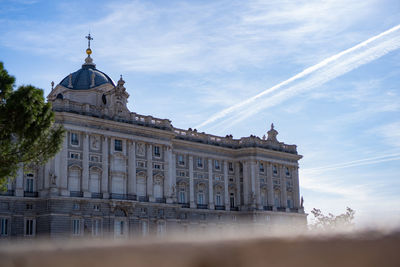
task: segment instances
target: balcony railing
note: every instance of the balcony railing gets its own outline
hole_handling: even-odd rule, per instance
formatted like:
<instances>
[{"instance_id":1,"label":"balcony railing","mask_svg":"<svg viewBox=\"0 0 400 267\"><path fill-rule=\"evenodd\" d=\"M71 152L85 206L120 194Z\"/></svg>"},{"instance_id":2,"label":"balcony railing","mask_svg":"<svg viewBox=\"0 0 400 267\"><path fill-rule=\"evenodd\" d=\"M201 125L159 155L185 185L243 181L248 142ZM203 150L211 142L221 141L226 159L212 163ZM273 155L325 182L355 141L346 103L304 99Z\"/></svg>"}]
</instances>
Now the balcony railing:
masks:
<instances>
[{"instance_id":1,"label":"balcony railing","mask_svg":"<svg viewBox=\"0 0 400 267\"><path fill-rule=\"evenodd\" d=\"M290 208L290 212L294 212L297 213L299 209L297 208Z\"/></svg>"},{"instance_id":2,"label":"balcony railing","mask_svg":"<svg viewBox=\"0 0 400 267\"><path fill-rule=\"evenodd\" d=\"M14 190L1 191L0 189L0 195L5 196L14 196Z\"/></svg>"},{"instance_id":3,"label":"balcony railing","mask_svg":"<svg viewBox=\"0 0 400 267\"><path fill-rule=\"evenodd\" d=\"M38 192L24 191L24 197L38 197Z\"/></svg>"},{"instance_id":4,"label":"balcony railing","mask_svg":"<svg viewBox=\"0 0 400 267\"><path fill-rule=\"evenodd\" d=\"M141 202L148 202L149 200L147 196L139 196L139 199L137 199Z\"/></svg>"},{"instance_id":5,"label":"balcony railing","mask_svg":"<svg viewBox=\"0 0 400 267\"><path fill-rule=\"evenodd\" d=\"M225 206L220 205L216 205L215 208L215 210L225 210Z\"/></svg>"},{"instance_id":6,"label":"balcony railing","mask_svg":"<svg viewBox=\"0 0 400 267\"><path fill-rule=\"evenodd\" d=\"M177 203L180 204L182 208L190 208L190 204L188 203Z\"/></svg>"},{"instance_id":7,"label":"balcony railing","mask_svg":"<svg viewBox=\"0 0 400 267\"><path fill-rule=\"evenodd\" d=\"M230 207L230 211L239 211L239 208L237 207Z\"/></svg>"},{"instance_id":8,"label":"balcony railing","mask_svg":"<svg viewBox=\"0 0 400 267\"><path fill-rule=\"evenodd\" d=\"M156 203L166 203L166 199L164 198L156 198L155 202L156 200Z\"/></svg>"},{"instance_id":9,"label":"balcony railing","mask_svg":"<svg viewBox=\"0 0 400 267\"><path fill-rule=\"evenodd\" d=\"M208 205L206 204L197 204L197 209L207 209L208 207Z\"/></svg>"},{"instance_id":10,"label":"balcony railing","mask_svg":"<svg viewBox=\"0 0 400 267\"><path fill-rule=\"evenodd\" d=\"M136 201L137 200L137 196L132 194L127 194L127 198L128 200L132 200Z\"/></svg>"},{"instance_id":11,"label":"balcony railing","mask_svg":"<svg viewBox=\"0 0 400 267\"><path fill-rule=\"evenodd\" d=\"M112 199L118 199L125 200L127 199L127 195L126 194L112 193L110 195L111 200Z\"/></svg>"},{"instance_id":12,"label":"balcony railing","mask_svg":"<svg viewBox=\"0 0 400 267\"><path fill-rule=\"evenodd\" d=\"M272 211L273 209L273 207L271 206L263 206L263 209L267 211Z\"/></svg>"},{"instance_id":13,"label":"balcony railing","mask_svg":"<svg viewBox=\"0 0 400 267\"><path fill-rule=\"evenodd\" d=\"M91 193L91 198L97 199L101 199L103 197L102 194L103 193Z\"/></svg>"},{"instance_id":14,"label":"balcony railing","mask_svg":"<svg viewBox=\"0 0 400 267\"><path fill-rule=\"evenodd\" d=\"M79 191L70 191L70 197L83 197L83 192Z\"/></svg>"},{"instance_id":15,"label":"balcony railing","mask_svg":"<svg viewBox=\"0 0 400 267\"><path fill-rule=\"evenodd\" d=\"M277 211L284 212L286 211L286 208L284 207L277 207Z\"/></svg>"}]
</instances>

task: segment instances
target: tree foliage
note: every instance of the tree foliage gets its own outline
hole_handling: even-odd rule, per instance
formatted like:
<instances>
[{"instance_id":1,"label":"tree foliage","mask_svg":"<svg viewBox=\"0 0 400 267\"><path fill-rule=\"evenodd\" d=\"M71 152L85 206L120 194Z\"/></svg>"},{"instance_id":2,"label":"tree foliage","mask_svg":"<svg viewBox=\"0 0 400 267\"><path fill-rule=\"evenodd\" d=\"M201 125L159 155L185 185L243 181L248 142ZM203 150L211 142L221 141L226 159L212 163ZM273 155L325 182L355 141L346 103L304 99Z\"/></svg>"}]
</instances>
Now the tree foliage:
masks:
<instances>
[{"instance_id":1,"label":"tree foliage","mask_svg":"<svg viewBox=\"0 0 400 267\"><path fill-rule=\"evenodd\" d=\"M316 230L329 230L348 229L354 226L353 221L355 213L356 212L352 209L346 206L346 212L342 214L336 216L331 213L330 212L327 216L323 214L320 209L318 209L314 208L311 212L313 215L315 220L314 224L311 225L311 229Z\"/></svg>"},{"instance_id":2,"label":"tree foliage","mask_svg":"<svg viewBox=\"0 0 400 267\"><path fill-rule=\"evenodd\" d=\"M20 86L17 90L13 90L15 86L15 78L6 71L2 62L0 62L0 186L4 188L8 177L15 177L16 172L21 164L25 166L36 164L43 164L56 154L60 150L64 135L63 127L54 125L54 113L51 107L51 103L46 103L43 94L43 90L30 85L24 86Z\"/></svg>"}]
</instances>

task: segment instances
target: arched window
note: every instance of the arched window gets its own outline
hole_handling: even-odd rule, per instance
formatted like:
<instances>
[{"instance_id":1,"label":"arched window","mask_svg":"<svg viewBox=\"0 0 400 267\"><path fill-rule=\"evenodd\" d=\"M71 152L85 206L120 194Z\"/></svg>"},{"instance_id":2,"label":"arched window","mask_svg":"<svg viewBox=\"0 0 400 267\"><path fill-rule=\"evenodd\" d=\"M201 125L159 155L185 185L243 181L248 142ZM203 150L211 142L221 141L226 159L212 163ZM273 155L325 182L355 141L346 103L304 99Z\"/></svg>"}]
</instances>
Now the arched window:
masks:
<instances>
[{"instance_id":1,"label":"arched window","mask_svg":"<svg viewBox=\"0 0 400 267\"><path fill-rule=\"evenodd\" d=\"M137 179L137 195L140 197L145 197L146 195L147 188L146 183L146 178L144 174L145 173L139 173Z\"/></svg>"},{"instance_id":2,"label":"arched window","mask_svg":"<svg viewBox=\"0 0 400 267\"><path fill-rule=\"evenodd\" d=\"M153 189L154 193L154 197L157 199L159 199L163 198L163 177L158 175L158 176L155 177L154 181L154 185Z\"/></svg>"},{"instance_id":3,"label":"arched window","mask_svg":"<svg viewBox=\"0 0 400 267\"><path fill-rule=\"evenodd\" d=\"M100 193L100 184L101 170L98 168L92 168L90 169L89 186L89 191L92 193Z\"/></svg>"},{"instance_id":4,"label":"arched window","mask_svg":"<svg viewBox=\"0 0 400 267\"><path fill-rule=\"evenodd\" d=\"M183 204L186 203L187 203L186 198L186 186L183 182L179 187L178 198L179 203Z\"/></svg>"},{"instance_id":5,"label":"arched window","mask_svg":"<svg viewBox=\"0 0 400 267\"><path fill-rule=\"evenodd\" d=\"M233 208L235 207L235 195L232 191L230 194L230 207Z\"/></svg>"},{"instance_id":6,"label":"arched window","mask_svg":"<svg viewBox=\"0 0 400 267\"><path fill-rule=\"evenodd\" d=\"M218 206L222 206L223 204L223 198L222 196L223 190L220 185L216 186L215 191L215 205Z\"/></svg>"},{"instance_id":7,"label":"arched window","mask_svg":"<svg viewBox=\"0 0 400 267\"><path fill-rule=\"evenodd\" d=\"M205 205L205 188L206 188L204 184L202 184L202 183L198 185L197 196L197 204L203 205L204 203Z\"/></svg>"},{"instance_id":8,"label":"arched window","mask_svg":"<svg viewBox=\"0 0 400 267\"><path fill-rule=\"evenodd\" d=\"M81 190L81 170L80 168L76 166L72 166L69 170L68 179L68 187L69 191L74 192L80 192Z\"/></svg>"}]
</instances>

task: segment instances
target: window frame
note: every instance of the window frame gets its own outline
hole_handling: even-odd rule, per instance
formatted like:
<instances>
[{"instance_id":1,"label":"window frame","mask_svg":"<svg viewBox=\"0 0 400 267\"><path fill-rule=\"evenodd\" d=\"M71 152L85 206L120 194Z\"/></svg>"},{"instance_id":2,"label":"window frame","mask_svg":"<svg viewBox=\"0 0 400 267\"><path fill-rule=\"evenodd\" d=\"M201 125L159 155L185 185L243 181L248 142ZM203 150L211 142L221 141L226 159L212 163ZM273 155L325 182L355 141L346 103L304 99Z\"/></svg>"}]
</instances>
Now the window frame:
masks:
<instances>
[{"instance_id":1,"label":"window frame","mask_svg":"<svg viewBox=\"0 0 400 267\"><path fill-rule=\"evenodd\" d=\"M79 147L80 145L79 134L76 132L70 132L70 145L75 147ZM72 138L75 137L77 138Z\"/></svg>"},{"instance_id":2,"label":"window frame","mask_svg":"<svg viewBox=\"0 0 400 267\"><path fill-rule=\"evenodd\" d=\"M24 218L24 236L27 237L34 237L36 234L36 220L35 218L27 217L29 218Z\"/></svg>"},{"instance_id":3,"label":"window frame","mask_svg":"<svg viewBox=\"0 0 400 267\"><path fill-rule=\"evenodd\" d=\"M114 139L114 151L117 152L123 152L123 141L120 139ZM116 144L118 143L119 145Z\"/></svg>"}]
</instances>

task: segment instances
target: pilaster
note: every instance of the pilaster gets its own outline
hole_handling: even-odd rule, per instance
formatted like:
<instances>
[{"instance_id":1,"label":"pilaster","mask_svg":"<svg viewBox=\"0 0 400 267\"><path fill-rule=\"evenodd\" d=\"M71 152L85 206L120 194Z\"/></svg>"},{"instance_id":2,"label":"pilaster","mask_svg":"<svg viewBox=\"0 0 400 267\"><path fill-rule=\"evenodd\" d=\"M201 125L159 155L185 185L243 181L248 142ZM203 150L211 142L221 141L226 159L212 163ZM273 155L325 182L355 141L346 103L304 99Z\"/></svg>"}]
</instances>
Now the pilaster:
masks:
<instances>
[{"instance_id":1,"label":"pilaster","mask_svg":"<svg viewBox=\"0 0 400 267\"><path fill-rule=\"evenodd\" d=\"M172 150L170 146L166 146L165 148L164 161L164 171L165 175L164 190L164 195L166 198L166 202L169 204L173 203L173 191L172 172Z\"/></svg>"},{"instance_id":2,"label":"pilaster","mask_svg":"<svg viewBox=\"0 0 400 267\"><path fill-rule=\"evenodd\" d=\"M24 190L23 185L24 187L24 176L23 165L21 164L19 164L19 167L17 171L16 181L16 185L15 196L19 197L23 197L24 195Z\"/></svg>"},{"instance_id":3,"label":"pilaster","mask_svg":"<svg viewBox=\"0 0 400 267\"><path fill-rule=\"evenodd\" d=\"M91 197L91 193L89 191L89 135L85 133L83 135L83 150L82 169L82 187L83 195L86 199Z\"/></svg>"},{"instance_id":4,"label":"pilaster","mask_svg":"<svg viewBox=\"0 0 400 267\"><path fill-rule=\"evenodd\" d=\"M258 210L263 210L263 206L261 203L260 185L260 179L259 175L260 165L259 167L260 162L259 161L255 161L255 192L256 202L256 206Z\"/></svg>"},{"instance_id":5,"label":"pilaster","mask_svg":"<svg viewBox=\"0 0 400 267\"><path fill-rule=\"evenodd\" d=\"M279 166L279 171L281 186L281 207L286 208L287 208L287 192L286 179L284 170L284 166L282 165Z\"/></svg>"},{"instance_id":6,"label":"pilaster","mask_svg":"<svg viewBox=\"0 0 400 267\"><path fill-rule=\"evenodd\" d=\"M108 199L109 197L109 148L109 141L108 137L104 136L102 140L102 174L101 191L104 199Z\"/></svg>"},{"instance_id":7,"label":"pilaster","mask_svg":"<svg viewBox=\"0 0 400 267\"><path fill-rule=\"evenodd\" d=\"M190 208L196 208L197 205L196 204L194 198L194 182L193 165L193 157L191 154L189 157L189 188L190 194L189 192L190 198Z\"/></svg>"},{"instance_id":8,"label":"pilaster","mask_svg":"<svg viewBox=\"0 0 400 267\"><path fill-rule=\"evenodd\" d=\"M64 139L61 154L61 160L60 179L60 194L63 196L69 196L70 194L68 188L68 165L67 167L68 159L68 135L66 135Z\"/></svg>"},{"instance_id":9,"label":"pilaster","mask_svg":"<svg viewBox=\"0 0 400 267\"><path fill-rule=\"evenodd\" d=\"M245 209L247 209L249 204L249 179L250 181L249 172L249 165L248 161L243 161L243 198L243 205Z\"/></svg>"},{"instance_id":10,"label":"pilaster","mask_svg":"<svg viewBox=\"0 0 400 267\"><path fill-rule=\"evenodd\" d=\"M236 188L236 206L240 207L241 205L241 191L240 174L240 164L241 163L237 162L235 164L235 172Z\"/></svg>"},{"instance_id":11,"label":"pilaster","mask_svg":"<svg viewBox=\"0 0 400 267\"><path fill-rule=\"evenodd\" d=\"M293 167L291 172L293 183L293 188L294 208L300 208L300 199L299 184L298 169L297 165L296 167Z\"/></svg>"},{"instance_id":12,"label":"pilaster","mask_svg":"<svg viewBox=\"0 0 400 267\"><path fill-rule=\"evenodd\" d=\"M224 190L225 202L224 200L225 205L225 209L226 211L230 210L230 203L229 192L229 188L228 167L228 163L225 159L223 162L224 184Z\"/></svg>"},{"instance_id":13,"label":"pilaster","mask_svg":"<svg viewBox=\"0 0 400 267\"><path fill-rule=\"evenodd\" d=\"M256 161L252 160L250 162L250 175L251 189L250 187L251 192L250 194L251 198L250 200L251 208L254 209L256 208L256 197L257 199L256 190Z\"/></svg>"},{"instance_id":14,"label":"pilaster","mask_svg":"<svg viewBox=\"0 0 400 267\"><path fill-rule=\"evenodd\" d=\"M212 210L216 209L215 208L214 201L213 184L213 180L212 165L212 159L208 159L208 174L209 196L209 201L208 208Z\"/></svg>"},{"instance_id":15,"label":"pilaster","mask_svg":"<svg viewBox=\"0 0 400 267\"><path fill-rule=\"evenodd\" d=\"M267 202L269 206L273 207L273 210L276 210L277 207L275 206L274 199L274 189L272 175L273 177L272 169L272 165L273 164L269 163L267 165Z\"/></svg>"},{"instance_id":16,"label":"pilaster","mask_svg":"<svg viewBox=\"0 0 400 267\"><path fill-rule=\"evenodd\" d=\"M128 143L128 190L128 194L131 195L137 195L136 188L136 149L135 143L136 142L132 141Z\"/></svg>"},{"instance_id":17,"label":"pilaster","mask_svg":"<svg viewBox=\"0 0 400 267\"><path fill-rule=\"evenodd\" d=\"M152 150L152 146L153 145L149 144L147 146L147 196L149 197L149 201L151 202L155 202L155 199L153 195L153 177Z\"/></svg>"}]
</instances>

